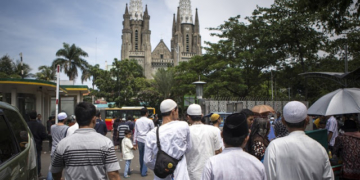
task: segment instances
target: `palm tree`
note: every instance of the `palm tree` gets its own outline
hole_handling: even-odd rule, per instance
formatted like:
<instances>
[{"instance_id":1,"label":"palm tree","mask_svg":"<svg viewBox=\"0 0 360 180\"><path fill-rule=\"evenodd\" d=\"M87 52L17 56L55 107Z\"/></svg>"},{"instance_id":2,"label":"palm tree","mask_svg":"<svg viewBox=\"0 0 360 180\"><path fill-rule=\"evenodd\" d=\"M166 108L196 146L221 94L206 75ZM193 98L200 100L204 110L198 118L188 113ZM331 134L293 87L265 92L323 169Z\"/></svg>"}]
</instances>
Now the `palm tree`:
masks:
<instances>
[{"instance_id":1,"label":"palm tree","mask_svg":"<svg viewBox=\"0 0 360 180\"><path fill-rule=\"evenodd\" d=\"M25 78L30 77L28 78L34 77L34 74L30 73L31 69L32 70L28 64L24 63L21 66L21 61L17 60L15 64L14 65L14 74L21 76L19 77L23 77ZM23 73L22 75L22 71L23 69Z\"/></svg>"},{"instance_id":2,"label":"palm tree","mask_svg":"<svg viewBox=\"0 0 360 180\"><path fill-rule=\"evenodd\" d=\"M60 65L60 69L64 69L65 74L69 77L69 80L74 80L78 75L78 67L83 72L87 70L89 65L87 61L81 57L88 57L88 54L80 48L75 46L73 43L70 47L68 43L63 43L63 48L58 50L56 53L56 55L58 58L53 61L52 67L57 67L55 66Z\"/></svg>"},{"instance_id":3,"label":"palm tree","mask_svg":"<svg viewBox=\"0 0 360 180\"><path fill-rule=\"evenodd\" d=\"M175 79L174 81L175 74L174 70L171 68L166 69L162 68L159 68L153 77L154 77L155 87L162 97L164 99L170 98L172 94L172 89L171 89L175 84Z\"/></svg>"},{"instance_id":4,"label":"palm tree","mask_svg":"<svg viewBox=\"0 0 360 180\"><path fill-rule=\"evenodd\" d=\"M41 72L36 73L35 77L37 78L35 79L42 80L47 80L45 81L55 80L56 78L55 73L55 69L51 66L41 66L37 69Z\"/></svg>"}]
</instances>

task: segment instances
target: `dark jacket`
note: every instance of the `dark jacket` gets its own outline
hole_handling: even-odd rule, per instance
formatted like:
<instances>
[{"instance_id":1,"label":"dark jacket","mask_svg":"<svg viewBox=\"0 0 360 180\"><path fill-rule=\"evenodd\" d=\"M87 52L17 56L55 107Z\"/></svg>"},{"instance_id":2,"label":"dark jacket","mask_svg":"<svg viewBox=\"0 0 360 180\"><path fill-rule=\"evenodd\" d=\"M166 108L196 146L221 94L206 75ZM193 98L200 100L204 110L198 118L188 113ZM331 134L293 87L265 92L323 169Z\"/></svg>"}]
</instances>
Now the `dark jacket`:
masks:
<instances>
[{"instance_id":1,"label":"dark jacket","mask_svg":"<svg viewBox=\"0 0 360 180\"><path fill-rule=\"evenodd\" d=\"M131 131L133 131L135 123L132 121L126 121L125 124L127 124L129 127Z\"/></svg>"},{"instance_id":2,"label":"dark jacket","mask_svg":"<svg viewBox=\"0 0 360 180\"><path fill-rule=\"evenodd\" d=\"M46 132L45 126L40 123L39 123L35 120L31 120L27 122L29 128L33 135L36 145L37 152L42 150L42 141L48 138L48 136Z\"/></svg>"},{"instance_id":3,"label":"dark jacket","mask_svg":"<svg viewBox=\"0 0 360 180\"><path fill-rule=\"evenodd\" d=\"M107 128L105 122L104 123L101 119L97 119L96 122L96 124L94 128L97 132L103 135L106 135L107 131Z\"/></svg>"}]
</instances>

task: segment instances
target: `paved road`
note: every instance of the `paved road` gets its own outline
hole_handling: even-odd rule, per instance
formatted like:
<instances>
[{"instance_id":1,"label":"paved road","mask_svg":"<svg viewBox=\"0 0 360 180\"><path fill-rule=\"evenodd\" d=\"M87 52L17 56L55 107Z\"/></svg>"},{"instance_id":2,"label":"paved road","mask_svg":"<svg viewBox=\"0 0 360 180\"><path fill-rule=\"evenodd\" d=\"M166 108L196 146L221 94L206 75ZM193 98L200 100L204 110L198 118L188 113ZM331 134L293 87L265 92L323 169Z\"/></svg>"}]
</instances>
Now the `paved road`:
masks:
<instances>
[{"instance_id":1,"label":"paved road","mask_svg":"<svg viewBox=\"0 0 360 180\"><path fill-rule=\"evenodd\" d=\"M154 176L154 172L149 169L148 170L148 176L144 177L141 177L140 172L139 159L139 155L138 151L134 151L134 154L135 156L131 163L131 169L133 169L133 172L130 178L128 178L126 179L132 180L153 180ZM43 144L43 149L41 159L41 164L42 168L41 171L42 177L38 180L42 180L46 179L46 175L47 175L50 163L50 153L48 145L48 141L44 141ZM123 176L123 172L125 167L125 161L121 161L119 149L118 151L117 149L116 154L119 160L120 166L121 167L120 174L122 179L125 179ZM112 133L108 132L107 137L109 137L111 140L111 134Z\"/></svg>"}]
</instances>

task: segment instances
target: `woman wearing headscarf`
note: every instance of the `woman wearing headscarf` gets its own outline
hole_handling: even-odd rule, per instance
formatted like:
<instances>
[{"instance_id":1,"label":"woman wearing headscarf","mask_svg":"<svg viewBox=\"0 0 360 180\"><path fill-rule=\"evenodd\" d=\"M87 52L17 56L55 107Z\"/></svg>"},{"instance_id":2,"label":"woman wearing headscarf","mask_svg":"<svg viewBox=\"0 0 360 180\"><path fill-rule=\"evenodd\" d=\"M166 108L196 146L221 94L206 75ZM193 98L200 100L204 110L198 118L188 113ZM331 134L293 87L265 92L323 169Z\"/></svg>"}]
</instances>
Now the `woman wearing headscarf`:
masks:
<instances>
[{"instance_id":1,"label":"woman wearing headscarf","mask_svg":"<svg viewBox=\"0 0 360 180\"><path fill-rule=\"evenodd\" d=\"M266 147L268 146L270 142L267 137L270 131L270 123L267 119L261 118L257 118L256 117L252 125L251 130L250 137L247 148L249 151L249 153L256 157L260 160L262 160L265 154Z\"/></svg>"},{"instance_id":2,"label":"woman wearing headscarf","mask_svg":"<svg viewBox=\"0 0 360 180\"><path fill-rule=\"evenodd\" d=\"M278 138L286 136L290 133L289 132L286 127L282 122L280 119L278 122L277 120L274 124L274 125L275 137L276 135L275 139Z\"/></svg>"}]
</instances>

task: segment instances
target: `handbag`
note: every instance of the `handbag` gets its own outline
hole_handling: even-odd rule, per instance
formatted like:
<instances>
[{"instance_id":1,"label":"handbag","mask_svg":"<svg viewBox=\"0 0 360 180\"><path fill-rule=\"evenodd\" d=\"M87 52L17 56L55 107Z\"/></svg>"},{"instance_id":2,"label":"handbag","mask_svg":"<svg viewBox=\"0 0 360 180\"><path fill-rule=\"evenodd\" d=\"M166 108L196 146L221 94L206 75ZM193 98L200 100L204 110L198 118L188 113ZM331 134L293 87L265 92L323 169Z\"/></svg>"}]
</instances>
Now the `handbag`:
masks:
<instances>
[{"instance_id":1,"label":"handbag","mask_svg":"<svg viewBox=\"0 0 360 180\"><path fill-rule=\"evenodd\" d=\"M159 177L160 178L165 178L169 175L173 174L176 168L178 163L183 157L183 155L181 156L179 160L174 158L170 156L165 152L161 150L161 147L159 137L159 126L156 131L157 140L157 144L158 150L155 165L154 171L155 175Z\"/></svg>"}]
</instances>

